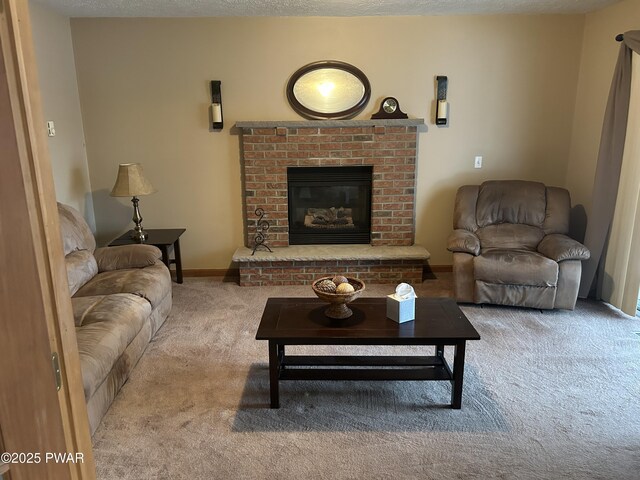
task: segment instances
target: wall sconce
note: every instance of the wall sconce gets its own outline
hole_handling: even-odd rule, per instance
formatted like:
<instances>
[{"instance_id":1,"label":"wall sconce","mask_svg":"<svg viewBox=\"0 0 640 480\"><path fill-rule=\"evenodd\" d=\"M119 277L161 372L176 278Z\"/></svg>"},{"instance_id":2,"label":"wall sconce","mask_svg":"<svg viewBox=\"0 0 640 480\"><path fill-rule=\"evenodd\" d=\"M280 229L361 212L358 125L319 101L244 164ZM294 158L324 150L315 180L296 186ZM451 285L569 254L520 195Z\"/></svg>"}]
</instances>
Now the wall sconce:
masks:
<instances>
[{"instance_id":1,"label":"wall sconce","mask_svg":"<svg viewBox=\"0 0 640 480\"><path fill-rule=\"evenodd\" d=\"M215 81L211 81L211 91L212 99L211 112L212 130L221 130L223 127L223 115L222 111L221 88L221 81L217 81L213 80Z\"/></svg>"},{"instance_id":2,"label":"wall sconce","mask_svg":"<svg viewBox=\"0 0 640 480\"><path fill-rule=\"evenodd\" d=\"M444 126L448 125L448 118L449 108L447 100L446 102L448 80L447 76L436 76L437 84L437 92L436 111L436 115L435 124L437 125Z\"/></svg>"}]
</instances>

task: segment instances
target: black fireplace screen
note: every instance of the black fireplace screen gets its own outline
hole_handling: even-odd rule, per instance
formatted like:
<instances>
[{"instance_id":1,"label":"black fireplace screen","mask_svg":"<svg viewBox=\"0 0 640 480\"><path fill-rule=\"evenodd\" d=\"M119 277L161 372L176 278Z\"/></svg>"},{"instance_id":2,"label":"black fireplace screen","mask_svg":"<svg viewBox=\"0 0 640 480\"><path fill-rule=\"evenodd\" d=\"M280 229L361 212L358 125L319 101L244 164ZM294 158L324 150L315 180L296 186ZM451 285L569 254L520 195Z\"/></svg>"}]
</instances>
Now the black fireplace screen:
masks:
<instances>
[{"instance_id":1,"label":"black fireplace screen","mask_svg":"<svg viewBox=\"0 0 640 480\"><path fill-rule=\"evenodd\" d=\"M287 168L288 184L289 244L370 244L371 216L371 192L372 166L359 166L357 167L291 167Z\"/></svg>"}]
</instances>

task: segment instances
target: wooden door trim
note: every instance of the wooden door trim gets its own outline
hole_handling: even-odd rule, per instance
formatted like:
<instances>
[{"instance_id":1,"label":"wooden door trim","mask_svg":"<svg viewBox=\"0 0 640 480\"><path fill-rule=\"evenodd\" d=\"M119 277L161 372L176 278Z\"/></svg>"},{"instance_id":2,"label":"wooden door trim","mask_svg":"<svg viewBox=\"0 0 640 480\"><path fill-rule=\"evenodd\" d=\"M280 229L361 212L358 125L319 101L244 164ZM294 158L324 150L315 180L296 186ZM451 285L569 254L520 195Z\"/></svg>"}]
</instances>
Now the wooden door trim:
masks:
<instances>
[{"instance_id":1,"label":"wooden door trim","mask_svg":"<svg viewBox=\"0 0 640 480\"><path fill-rule=\"evenodd\" d=\"M58 394L67 452L83 452L84 463L68 464L72 479L95 479L95 469L75 331L75 327L67 281L51 167L44 130L39 88L27 1L15 0L0 0L0 39L5 60L17 141L32 234L51 351L58 351L62 377L62 387Z\"/></svg>"}]
</instances>

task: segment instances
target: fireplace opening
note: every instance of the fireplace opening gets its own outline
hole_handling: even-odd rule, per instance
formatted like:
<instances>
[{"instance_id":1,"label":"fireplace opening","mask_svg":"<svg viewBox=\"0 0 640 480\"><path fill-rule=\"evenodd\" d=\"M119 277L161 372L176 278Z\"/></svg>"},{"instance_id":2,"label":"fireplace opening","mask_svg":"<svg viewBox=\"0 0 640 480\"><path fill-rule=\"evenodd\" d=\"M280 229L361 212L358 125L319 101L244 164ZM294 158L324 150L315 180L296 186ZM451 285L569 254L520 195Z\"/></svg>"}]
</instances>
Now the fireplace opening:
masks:
<instances>
[{"instance_id":1,"label":"fireplace opening","mask_svg":"<svg viewBox=\"0 0 640 480\"><path fill-rule=\"evenodd\" d=\"M355 167L287 167L288 194L289 244L369 244L371 239L371 202L372 166L359 166Z\"/></svg>"}]
</instances>

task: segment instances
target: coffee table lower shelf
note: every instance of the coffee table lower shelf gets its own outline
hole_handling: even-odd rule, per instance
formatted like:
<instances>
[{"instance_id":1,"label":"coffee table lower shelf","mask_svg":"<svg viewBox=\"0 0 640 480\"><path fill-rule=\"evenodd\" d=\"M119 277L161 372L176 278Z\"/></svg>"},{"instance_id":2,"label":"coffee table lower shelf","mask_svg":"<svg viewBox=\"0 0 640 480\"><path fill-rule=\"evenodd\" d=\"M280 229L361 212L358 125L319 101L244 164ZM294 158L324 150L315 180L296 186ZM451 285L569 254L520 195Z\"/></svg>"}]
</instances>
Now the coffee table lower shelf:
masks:
<instances>
[{"instance_id":1,"label":"coffee table lower shelf","mask_svg":"<svg viewBox=\"0 0 640 480\"><path fill-rule=\"evenodd\" d=\"M285 345L269 341L269 352L271 408L279 408L279 380L298 380L351 381L356 380L373 381L377 380L424 381L450 381L452 386L451 408L460 410L462 397L462 380L464 360L464 343L455 345L454 364L453 372L444 356L444 345L435 346L436 355L430 356L327 356L285 355Z\"/></svg>"}]
</instances>

